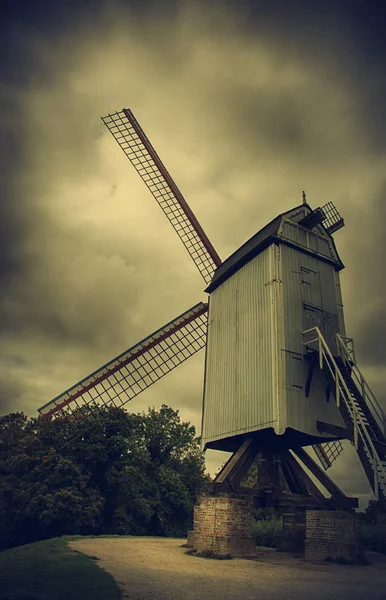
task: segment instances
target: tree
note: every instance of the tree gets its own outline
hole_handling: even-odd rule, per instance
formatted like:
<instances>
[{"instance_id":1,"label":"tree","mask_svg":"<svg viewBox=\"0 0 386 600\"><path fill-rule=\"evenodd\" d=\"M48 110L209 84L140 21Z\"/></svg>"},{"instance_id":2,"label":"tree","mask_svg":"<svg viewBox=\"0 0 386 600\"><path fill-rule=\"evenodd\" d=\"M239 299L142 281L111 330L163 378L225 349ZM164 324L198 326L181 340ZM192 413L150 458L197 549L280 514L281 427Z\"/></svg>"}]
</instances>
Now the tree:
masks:
<instances>
[{"instance_id":1,"label":"tree","mask_svg":"<svg viewBox=\"0 0 386 600\"><path fill-rule=\"evenodd\" d=\"M358 514L359 518L359 529L360 539L366 549L386 553L386 509L383 503L375 500L371 500L364 512Z\"/></svg>"},{"instance_id":2,"label":"tree","mask_svg":"<svg viewBox=\"0 0 386 600\"><path fill-rule=\"evenodd\" d=\"M386 509L384 505L379 501L371 500L368 505L364 512L364 517L365 521L371 524L376 524L381 521L386 524Z\"/></svg>"},{"instance_id":3,"label":"tree","mask_svg":"<svg viewBox=\"0 0 386 600\"><path fill-rule=\"evenodd\" d=\"M204 461L194 427L181 421L178 412L164 405L158 412L153 407L145 414L130 414L116 407L102 408L82 421L60 417L48 420L41 417L29 420L21 412L0 417L0 540L3 547L59 535L78 533L101 533L167 535L185 535L192 522L193 508L197 495L205 487Z\"/></svg>"},{"instance_id":4,"label":"tree","mask_svg":"<svg viewBox=\"0 0 386 600\"><path fill-rule=\"evenodd\" d=\"M97 491L88 485L88 477L74 462L56 452L55 448L45 442L46 422L36 419L28 422L26 416L19 413L15 413L0 418L0 547L6 547L67 533L92 532L98 527L104 500Z\"/></svg>"},{"instance_id":5,"label":"tree","mask_svg":"<svg viewBox=\"0 0 386 600\"><path fill-rule=\"evenodd\" d=\"M207 479L205 473L204 457L199 448L199 440L195 435L195 428L187 422L180 422L179 413L164 404L160 410L150 409L147 415L143 414L144 422L144 443L149 453L148 473L149 479L153 483L154 497L153 513L150 523L151 532L156 535L177 536L185 535L187 531L192 525L193 508L198 494L205 488Z\"/></svg>"}]
</instances>

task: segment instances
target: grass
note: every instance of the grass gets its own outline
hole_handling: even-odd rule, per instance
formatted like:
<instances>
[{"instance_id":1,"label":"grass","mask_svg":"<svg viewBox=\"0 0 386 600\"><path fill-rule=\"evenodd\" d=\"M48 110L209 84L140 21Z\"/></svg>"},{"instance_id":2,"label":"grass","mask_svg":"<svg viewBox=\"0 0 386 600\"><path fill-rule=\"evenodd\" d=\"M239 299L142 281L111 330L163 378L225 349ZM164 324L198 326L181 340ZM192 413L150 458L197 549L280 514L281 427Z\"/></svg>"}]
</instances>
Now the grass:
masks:
<instances>
[{"instance_id":1,"label":"grass","mask_svg":"<svg viewBox=\"0 0 386 600\"><path fill-rule=\"evenodd\" d=\"M88 600L119 600L120 592L112 577L102 569L97 566L92 558L70 549L67 545L67 541L81 538L74 536L41 541L29 544L0 552L0 587L2 600L69 600Z\"/></svg>"}]
</instances>

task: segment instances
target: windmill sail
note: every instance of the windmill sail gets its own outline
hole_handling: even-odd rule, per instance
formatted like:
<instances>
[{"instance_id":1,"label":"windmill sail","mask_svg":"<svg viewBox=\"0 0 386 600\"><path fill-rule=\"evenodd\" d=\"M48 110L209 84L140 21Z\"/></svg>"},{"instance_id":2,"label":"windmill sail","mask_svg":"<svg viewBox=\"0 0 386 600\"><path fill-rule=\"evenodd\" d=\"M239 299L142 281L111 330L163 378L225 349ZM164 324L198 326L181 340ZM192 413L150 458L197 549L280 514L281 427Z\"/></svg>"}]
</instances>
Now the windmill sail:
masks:
<instances>
[{"instance_id":1,"label":"windmill sail","mask_svg":"<svg viewBox=\"0 0 386 600\"><path fill-rule=\"evenodd\" d=\"M134 346L130 348L90 375L37 410L41 415L50 416L57 414L74 414L87 416L98 410L100 406L110 405L121 407L205 346L207 329L207 304L200 302Z\"/></svg>"},{"instance_id":2,"label":"windmill sail","mask_svg":"<svg viewBox=\"0 0 386 600\"><path fill-rule=\"evenodd\" d=\"M322 444L314 445L313 448L321 464L325 470L331 467L333 462L336 460L343 450L343 446L341 440L334 440L330 442L326 442Z\"/></svg>"},{"instance_id":3,"label":"windmill sail","mask_svg":"<svg viewBox=\"0 0 386 600\"><path fill-rule=\"evenodd\" d=\"M130 109L123 109L122 111L103 117L103 121L147 186L174 228L190 255L206 283L210 283L215 269L221 264L221 260L210 242L192 211L149 141Z\"/></svg>"}]
</instances>

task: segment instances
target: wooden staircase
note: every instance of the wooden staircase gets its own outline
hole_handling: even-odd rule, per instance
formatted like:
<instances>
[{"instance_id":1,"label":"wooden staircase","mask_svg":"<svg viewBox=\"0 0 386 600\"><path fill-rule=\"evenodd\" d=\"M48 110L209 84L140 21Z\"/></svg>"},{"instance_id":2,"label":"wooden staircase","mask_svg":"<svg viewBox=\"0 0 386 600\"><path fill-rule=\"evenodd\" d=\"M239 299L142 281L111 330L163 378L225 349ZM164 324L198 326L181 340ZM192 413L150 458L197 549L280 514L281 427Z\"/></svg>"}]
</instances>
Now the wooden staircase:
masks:
<instances>
[{"instance_id":1,"label":"wooden staircase","mask_svg":"<svg viewBox=\"0 0 386 600\"><path fill-rule=\"evenodd\" d=\"M319 328L316 327L303 333L308 335L305 345L308 352L318 352L319 366L323 371L332 393L339 408L347 429L347 436L355 447L369 482L376 498L386 505L386 456L385 415L368 386L357 366L354 351L348 347L347 338L337 335L337 344L339 356L333 356Z\"/></svg>"}]
</instances>

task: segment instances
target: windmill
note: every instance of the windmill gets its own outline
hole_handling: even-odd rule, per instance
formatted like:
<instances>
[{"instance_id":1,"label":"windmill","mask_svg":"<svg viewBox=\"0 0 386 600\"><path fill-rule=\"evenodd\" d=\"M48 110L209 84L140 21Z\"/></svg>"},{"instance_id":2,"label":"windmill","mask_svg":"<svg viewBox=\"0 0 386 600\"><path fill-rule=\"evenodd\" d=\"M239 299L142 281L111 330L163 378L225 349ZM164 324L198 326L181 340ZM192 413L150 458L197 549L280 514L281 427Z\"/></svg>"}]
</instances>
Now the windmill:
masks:
<instances>
[{"instance_id":1,"label":"windmill","mask_svg":"<svg viewBox=\"0 0 386 600\"><path fill-rule=\"evenodd\" d=\"M233 453L213 482L213 489L240 491L243 478L256 457L260 462L259 481L261 494L279 487L279 479L284 476L286 502L291 494L314 505L327 501L301 464L331 493L330 506L354 505L325 473L342 450L341 440L347 438L354 444L376 498L386 502L386 443L384 414L358 368L352 339L346 337L338 273L343 267L332 235L345 224L332 202L312 210L303 192L303 203L278 216L222 262L210 241L131 111L124 109L101 119L144 182L170 222L203 277L209 297L208 303L199 302L41 407L38 413L47 417L63 414L75 414L77 418L86 417L106 405L123 406L197 352L206 347L202 429L202 446ZM305 445L313 448L323 468L304 450ZM281 491L276 500L284 499Z\"/></svg>"}]
</instances>

